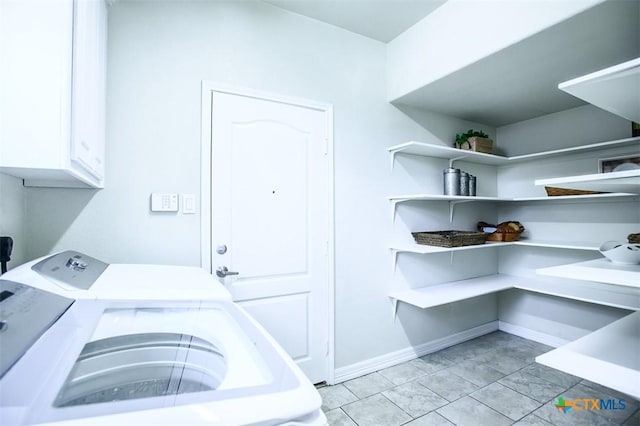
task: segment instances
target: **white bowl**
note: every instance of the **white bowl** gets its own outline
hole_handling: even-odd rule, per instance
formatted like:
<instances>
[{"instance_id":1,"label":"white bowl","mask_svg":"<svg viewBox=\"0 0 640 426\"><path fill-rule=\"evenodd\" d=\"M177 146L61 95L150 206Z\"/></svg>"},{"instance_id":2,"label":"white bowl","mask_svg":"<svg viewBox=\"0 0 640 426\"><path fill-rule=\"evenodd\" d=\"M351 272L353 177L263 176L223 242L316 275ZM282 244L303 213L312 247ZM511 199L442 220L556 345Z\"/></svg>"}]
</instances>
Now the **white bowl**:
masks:
<instances>
[{"instance_id":1,"label":"white bowl","mask_svg":"<svg viewBox=\"0 0 640 426\"><path fill-rule=\"evenodd\" d=\"M615 241L606 241L599 248L600 253L602 254L612 262L619 264L625 264L629 265L640 264L640 244L627 243Z\"/></svg>"}]
</instances>

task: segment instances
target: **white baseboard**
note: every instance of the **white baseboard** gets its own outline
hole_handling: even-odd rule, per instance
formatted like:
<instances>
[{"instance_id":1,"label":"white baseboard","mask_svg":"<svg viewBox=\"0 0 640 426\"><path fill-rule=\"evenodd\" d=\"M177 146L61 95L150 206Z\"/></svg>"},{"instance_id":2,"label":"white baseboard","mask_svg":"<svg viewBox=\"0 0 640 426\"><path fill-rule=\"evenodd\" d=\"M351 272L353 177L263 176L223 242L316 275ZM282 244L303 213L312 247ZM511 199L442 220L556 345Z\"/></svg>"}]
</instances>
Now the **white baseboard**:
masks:
<instances>
[{"instance_id":1,"label":"white baseboard","mask_svg":"<svg viewBox=\"0 0 640 426\"><path fill-rule=\"evenodd\" d=\"M544 344L555 347L563 346L571 341L544 333L502 321L498 321L499 325L499 330L511 334Z\"/></svg>"},{"instance_id":2,"label":"white baseboard","mask_svg":"<svg viewBox=\"0 0 640 426\"><path fill-rule=\"evenodd\" d=\"M413 347L406 348L343 367L336 368L334 378L334 384L340 383L355 378L420 357L446 348L484 335L499 330L499 321L494 321L489 323Z\"/></svg>"}]
</instances>

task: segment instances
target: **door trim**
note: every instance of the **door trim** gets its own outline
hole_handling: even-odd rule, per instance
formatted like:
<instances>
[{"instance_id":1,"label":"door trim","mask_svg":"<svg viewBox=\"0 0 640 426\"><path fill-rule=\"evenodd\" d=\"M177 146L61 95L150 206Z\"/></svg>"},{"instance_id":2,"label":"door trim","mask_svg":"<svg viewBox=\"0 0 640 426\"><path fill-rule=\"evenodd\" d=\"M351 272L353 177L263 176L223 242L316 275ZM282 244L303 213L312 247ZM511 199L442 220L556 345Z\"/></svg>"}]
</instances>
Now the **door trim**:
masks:
<instances>
[{"instance_id":1,"label":"door trim","mask_svg":"<svg viewBox=\"0 0 640 426\"><path fill-rule=\"evenodd\" d=\"M333 126L333 106L328 103L324 103L246 88L228 85L221 83L203 80L201 91L201 187L200 192L201 230L201 267L212 274L212 253L211 216L212 212L211 197L211 169L213 136L211 131L212 125L212 108L213 96L215 92L244 96L273 101L314 109L328 113L327 131L328 187L328 202L329 216L327 241L328 295L328 344L327 351L328 371L327 384L335 384L335 278L334 231L335 227L334 198L334 149Z\"/></svg>"}]
</instances>

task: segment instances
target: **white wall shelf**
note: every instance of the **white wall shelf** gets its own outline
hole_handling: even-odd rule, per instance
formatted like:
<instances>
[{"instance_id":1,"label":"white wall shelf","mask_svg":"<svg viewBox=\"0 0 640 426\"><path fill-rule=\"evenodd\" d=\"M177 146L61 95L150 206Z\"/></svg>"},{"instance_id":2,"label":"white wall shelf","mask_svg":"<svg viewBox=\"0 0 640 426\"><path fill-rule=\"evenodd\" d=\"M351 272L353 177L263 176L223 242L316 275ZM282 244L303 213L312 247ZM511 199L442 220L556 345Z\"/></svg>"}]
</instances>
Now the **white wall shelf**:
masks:
<instances>
[{"instance_id":1,"label":"white wall shelf","mask_svg":"<svg viewBox=\"0 0 640 426\"><path fill-rule=\"evenodd\" d=\"M441 253L459 251L492 248L515 244L511 242L488 242L484 244L471 245L456 247L442 247L418 244L395 244L390 247L390 249L396 252L404 252L420 254L424 254Z\"/></svg>"},{"instance_id":2,"label":"white wall shelf","mask_svg":"<svg viewBox=\"0 0 640 426\"><path fill-rule=\"evenodd\" d=\"M640 400L640 343L640 312L635 312L575 341L537 357L536 362L597 383L631 396Z\"/></svg>"},{"instance_id":3,"label":"white wall shelf","mask_svg":"<svg viewBox=\"0 0 640 426\"><path fill-rule=\"evenodd\" d=\"M629 193L640 194L640 169L632 170L584 175L535 180L535 184L539 186L558 186L564 188L584 190L601 191L623 193Z\"/></svg>"},{"instance_id":4,"label":"white wall shelf","mask_svg":"<svg viewBox=\"0 0 640 426\"><path fill-rule=\"evenodd\" d=\"M595 281L605 283L640 288L640 265L631 265L615 264L604 258L567 265L563 265L537 269L536 273L541 275L590 281Z\"/></svg>"},{"instance_id":5,"label":"white wall shelf","mask_svg":"<svg viewBox=\"0 0 640 426\"><path fill-rule=\"evenodd\" d=\"M399 253L429 254L442 253L451 253L451 258L450 262L453 263L453 255L455 252L462 251L494 248L514 244L511 242L487 242L484 244L480 244L446 248L448 247L441 247L419 244L415 243L411 244L395 244L391 245L393 267L395 273L395 269L397 262L397 257Z\"/></svg>"},{"instance_id":6,"label":"white wall shelf","mask_svg":"<svg viewBox=\"0 0 640 426\"><path fill-rule=\"evenodd\" d=\"M520 197L513 198L509 197L462 196L453 196L430 194L408 194L388 197L391 202L391 210L392 224L395 219L396 206L400 203L415 201L445 201L449 202L449 221L452 223L455 206L462 203L471 202L575 202L579 202L610 201L614 198L629 197L638 197L638 194L628 193L606 193L602 194L573 195L565 196Z\"/></svg>"},{"instance_id":7,"label":"white wall shelf","mask_svg":"<svg viewBox=\"0 0 640 426\"><path fill-rule=\"evenodd\" d=\"M423 309L442 305L483 295L493 293L513 287L513 280L506 276L495 275L481 277L442 284L401 291L396 291L389 294L393 302L394 316L397 310L397 302L401 301Z\"/></svg>"},{"instance_id":8,"label":"white wall shelf","mask_svg":"<svg viewBox=\"0 0 640 426\"><path fill-rule=\"evenodd\" d=\"M556 241L548 240L526 239L522 239L511 244L518 246L524 246L537 247L561 249L593 251L599 251L600 243L596 242L574 241Z\"/></svg>"},{"instance_id":9,"label":"white wall shelf","mask_svg":"<svg viewBox=\"0 0 640 426\"><path fill-rule=\"evenodd\" d=\"M539 201L548 202L573 200L578 202L583 201L595 201L599 200L608 201L612 198L627 197L633 197L639 195L632 193L623 193L613 192L613 193L579 195L555 196L527 197L495 197L473 196L451 196L431 194L409 194L392 196L388 197L390 201L397 203L412 201L454 201L491 202L528 202Z\"/></svg>"},{"instance_id":10,"label":"white wall shelf","mask_svg":"<svg viewBox=\"0 0 640 426\"><path fill-rule=\"evenodd\" d=\"M468 162L498 166L512 164L557 156L587 152L611 148L636 145L640 145L640 137L633 137L616 140L568 148L510 157L500 156L458 149L456 148L413 141L389 147L388 150L391 155L391 168L393 169L394 160L396 154L401 153L432 157L449 159L451 165L453 161L463 160Z\"/></svg>"},{"instance_id":11,"label":"white wall shelf","mask_svg":"<svg viewBox=\"0 0 640 426\"><path fill-rule=\"evenodd\" d=\"M592 251L598 251L600 244L596 242L557 241L526 239L522 239L514 242L495 242L489 241L484 244L471 245L451 248L425 245L415 243L413 244L392 244L390 249L396 252L404 252L420 254L442 253L444 252L468 250L481 249L509 246L523 246L540 247L566 249Z\"/></svg>"},{"instance_id":12,"label":"white wall shelf","mask_svg":"<svg viewBox=\"0 0 640 426\"><path fill-rule=\"evenodd\" d=\"M509 160L505 157L456 148L413 141L410 141L405 143L389 147L388 150L391 155L391 169L393 169L394 161L396 154L401 153L448 159L452 165L454 161L463 160L480 164L496 165L505 164Z\"/></svg>"},{"instance_id":13,"label":"white wall shelf","mask_svg":"<svg viewBox=\"0 0 640 426\"><path fill-rule=\"evenodd\" d=\"M563 279L557 280L537 279L501 274L497 274L413 289L390 292L389 296L393 303L393 314L397 312L397 302L401 301L423 309L442 305L497 292L510 289L517 289L602 305L631 310L640 310L640 291L626 287L590 282L583 282Z\"/></svg>"},{"instance_id":14,"label":"white wall shelf","mask_svg":"<svg viewBox=\"0 0 640 426\"><path fill-rule=\"evenodd\" d=\"M507 201L511 201L514 199L508 198L478 196L455 196L431 194L406 194L404 195L390 196L388 200L396 202L417 201L463 201L486 202Z\"/></svg>"},{"instance_id":15,"label":"white wall shelf","mask_svg":"<svg viewBox=\"0 0 640 426\"><path fill-rule=\"evenodd\" d=\"M640 83L640 57L584 76L558 84L558 88L568 93L607 111L633 121L640 122Z\"/></svg>"}]
</instances>

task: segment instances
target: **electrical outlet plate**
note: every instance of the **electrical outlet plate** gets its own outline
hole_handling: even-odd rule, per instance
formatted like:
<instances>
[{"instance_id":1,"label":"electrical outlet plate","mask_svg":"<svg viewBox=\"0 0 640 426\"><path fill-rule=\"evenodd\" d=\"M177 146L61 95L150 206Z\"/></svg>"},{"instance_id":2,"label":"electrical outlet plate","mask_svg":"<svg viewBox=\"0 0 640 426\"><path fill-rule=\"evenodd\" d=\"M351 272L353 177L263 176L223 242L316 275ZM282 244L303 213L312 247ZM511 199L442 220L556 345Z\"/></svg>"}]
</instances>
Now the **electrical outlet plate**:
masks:
<instances>
[{"instance_id":1,"label":"electrical outlet plate","mask_svg":"<svg viewBox=\"0 0 640 426\"><path fill-rule=\"evenodd\" d=\"M178 212L178 193L151 193L151 211L158 212Z\"/></svg>"}]
</instances>

